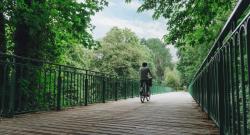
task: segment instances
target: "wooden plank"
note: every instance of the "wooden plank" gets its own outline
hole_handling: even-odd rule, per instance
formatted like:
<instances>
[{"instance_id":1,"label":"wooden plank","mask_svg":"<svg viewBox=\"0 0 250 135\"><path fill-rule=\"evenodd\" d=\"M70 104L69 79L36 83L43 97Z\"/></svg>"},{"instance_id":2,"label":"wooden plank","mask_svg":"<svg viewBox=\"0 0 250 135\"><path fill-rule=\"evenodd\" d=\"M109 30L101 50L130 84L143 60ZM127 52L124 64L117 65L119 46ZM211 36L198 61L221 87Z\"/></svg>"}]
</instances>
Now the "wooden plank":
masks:
<instances>
[{"instance_id":1,"label":"wooden plank","mask_svg":"<svg viewBox=\"0 0 250 135\"><path fill-rule=\"evenodd\" d=\"M127 100L123 100L116 102L109 102L105 104L97 104L70 109L57 112L44 112L40 113L19 115L14 118L2 119L0 122L0 133L9 134L76 134L146 134L150 135L155 134L180 135L191 135L195 134L200 135L213 134L217 135L219 132L214 123L210 120L208 120L206 114L201 110L188 93L182 92L175 92L171 93L157 95L153 95L151 101L146 103L140 103L139 99L135 98Z\"/></svg>"}]
</instances>

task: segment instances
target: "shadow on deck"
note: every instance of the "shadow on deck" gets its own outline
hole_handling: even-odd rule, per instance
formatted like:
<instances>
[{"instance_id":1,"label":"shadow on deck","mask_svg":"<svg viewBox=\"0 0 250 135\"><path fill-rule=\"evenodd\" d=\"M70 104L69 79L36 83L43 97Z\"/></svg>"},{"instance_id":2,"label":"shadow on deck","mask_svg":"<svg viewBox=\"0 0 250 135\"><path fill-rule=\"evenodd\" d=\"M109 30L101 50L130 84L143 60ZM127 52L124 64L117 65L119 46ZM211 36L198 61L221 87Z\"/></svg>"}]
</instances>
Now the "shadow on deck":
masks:
<instances>
[{"instance_id":1,"label":"shadow on deck","mask_svg":"<svg viewBox=\"0 0 250 135\"><path fill-rule=\"evenodd\" d=\"M212 121L207 119L207 115L201 111L201 110L188 93L184 92L174 92L166 94L153 95L150 102L141 104L138 98L137 98L115 102L110 102L106 104L96 104L88 106L76 107L75 108L57 112L44 112L31 114L19 115L13 118L3 119L0 122L0 134L21 134L25 135L30 134L49 134L53 135L72 134L137 134L150 135L154 134L175 135L204 135L219 134L218 129Z\"/></svg>"}]
</instances>

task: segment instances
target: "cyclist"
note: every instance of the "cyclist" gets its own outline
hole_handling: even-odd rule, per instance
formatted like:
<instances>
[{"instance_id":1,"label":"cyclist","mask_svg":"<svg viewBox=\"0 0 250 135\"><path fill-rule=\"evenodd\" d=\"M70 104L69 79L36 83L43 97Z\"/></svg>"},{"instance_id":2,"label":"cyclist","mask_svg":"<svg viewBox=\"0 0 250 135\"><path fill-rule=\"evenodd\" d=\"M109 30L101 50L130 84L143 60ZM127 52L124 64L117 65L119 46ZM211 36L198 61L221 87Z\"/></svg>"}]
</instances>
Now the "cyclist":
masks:
<instances>
[{"instance_id":1,"label":"cyclist","mask_svg":"<svg viewBox=\"0 0 250 135\"><path fill-rule=\"evenodd\" d=\"M152 79L152 75L150 71L150 70L147 65L149 65L145 62L143 62L142 65L142 67L140 67L140 87L142 88L143 87L143 83L146 82L147 86L147 92L146 90L147 94L150 86L150 83L153 83L149 81L153 81L150 79ZM141 88L140 91L140 95L142 91L142 90ZM150 78L149 76L150 74Z\"/></svg>"}]
</instances>

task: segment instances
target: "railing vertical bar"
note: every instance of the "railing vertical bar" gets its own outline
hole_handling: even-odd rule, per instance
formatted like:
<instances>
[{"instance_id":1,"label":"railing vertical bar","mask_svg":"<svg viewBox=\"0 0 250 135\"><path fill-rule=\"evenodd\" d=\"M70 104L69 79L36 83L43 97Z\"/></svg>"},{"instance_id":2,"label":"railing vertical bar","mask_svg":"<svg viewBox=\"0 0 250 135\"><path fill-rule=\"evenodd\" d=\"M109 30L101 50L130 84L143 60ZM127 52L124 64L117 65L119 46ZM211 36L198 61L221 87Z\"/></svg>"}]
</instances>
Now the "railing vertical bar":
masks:
<instances>
[{"instance_id":1,"label":"railing vertical bar","mask_svg":"<svg viewBox=\"0 0 250 135\"><path fill-rule=\"evenodd\" d=\"M116 76L115 83L115 101L119 100L118 99L118 78Z\"/></svg>"},{"instance_id":2,"label":"railing vertical bar","mask_svg":"<svg viewBox=\"0 0 250 135\"><path fill-rule=\"evenodd\" d=\"M69 85L70 81L70 77L69 79L70 75L70 73L71 72L67 71L67 76L66 74L67 78L66 76L67 80L65 94L66 102L65 100L66 104L66 106L70 106L69 105L70 95L69 97L70 90L69 86L71 85Z\"/></svg>"},{"instance_id":3,"label":"railing vertical bar","mask_svg":"<svg viewBox=\"0 0 250 135\"><path fill-rule=\"evenodd\" d=\"M81 101L82 97L82 93L83 85L82 73L79 73L79 84L80 82L79 86L80 84L79 91L79 104L81 107L82 103L82 99Z\"/></svg>"},{"instance_id":4,"label":"railing vertical bar","mask_svg":"<svg viewBox=\"0 0 250 135\"><path fill-rule=\"evenodd\" d=\"M53 101L52 97L53 99L52 94L53 96L52 91L52 74L51 76L52 72L51 70L52 70L50 66L49 71L49 91L48 89L49 92L48 97L49 95L48 99L49 97L49 110L53 108L51 108L52 106L51 105L52 103L51 102Z\"/></svg>"},{"instance_id":5,"label":"railing vertical bar","mask_svg":"<svg viewBox=\"0 0 250 135\"><path fill-rule=\"evenodd\" d=\"M239 49L238 40L238 36L236 33L234 44L235 42L235 72L236 70L235 74L236 76L235 80L236 78L235 82L236 81L235 85L236 91L236 100L237 106L236 104L237 108L237 133L241 134L241 122L240 118L241 120L240 113L240 104L239 89L239 67L238 69L239 64L238 60L239 54Z\"/></svg>"},{"instance_id":6,"label":"railing vertical bar","mask_svg":"<svg viewBox=\"0 0 250 135\"><path fill-rule=\"evenodd\" d=\"M79 100L80 102L79 97L79 87L81 87L79 83L79 75L81 74L77 73L76 74L77 79L76 83L77 81L76 87L77 87L76 100L76 104L79 105L80 105L80 103Z\"/></svg>"},{"instance_id":7,"label":"railing vertical bar","mask_svg":"<svg viewBox=\"0 0 250 135\"><path fill-rule=\"evenodd\" d=\"M8 117L13 117L13 116L15 112L14 113L15 103L15 98L16 94L15 96L16 86L16 73L14 70L11 74L11 78L10 79L11 83L10 90L9 107L8 110L9 108L8 113ZM16 62L14 65L15 69L16 67Z\"/></svg>"},{"instance_id":8,"label":"railing vertical bar","mask_svg":"<svg viewBox=\"0 0 250 135\"><path fill-rule=\"evenodd\" d=\"M106 90L105 81L105 77L103 75L102 83L102 87L103 85L102 90L102 102L105 103Z\"/></svg>"},{"instance_id":9,"label":"railing vertical bar","mask_svg":"<svg viewBox=\"0 0 250 135\"><path fill-rule=\"evenodd\" d=\"M6 87L8 82L7 71L8 64L3 64L4 69L3 72L4 70L3 77L3 85L1 87L1 93L2 91L1 95L2 93L1 100L1 109L0 112L1 110L0 115L1 117L1 114L4 115L6 115L6 100L5 102L7 95L7 88Z\"/></svg>"},{"instance_id":10,"label":"railing vertical bar","mask_svg":"<svg viewBox=\"0 0 250 135\"><path fill-rule=\"evenodd\" d=\"M246 41L247 57L247 63L248 69L247 67L248 71L247 71L248 73L248 90L247 88L248 92L248 98L250 98L250 69L249 71L250 65L250 17L247 21L246 26L246 33L247 31L246 36ZM248 133L250 133L250 122L249 121L247 126L248 128ZM250 99L248 99L248 106L250 106ZM250 113L250 107L248 107L248 113ZM249 117L248 119L250 119Z\"/></svg>"},{"instance_id":11,"label":"railing vertical bar","mask_svg":"<svg viewBox=\"0 0 250 135\"><path fill-rule=\"evenodd\" d=\"M65 84L65 72L62 66L61 69L61 76L62 80L61 85L61 108L63 108L65 104L64 103L64 96L65 92L64 94Z\"/></svg>"},{"instance_id":12,"label":"railing vertical bar","mask_svg":"<svg viewBox=\"0 0 250 135\"><path fill-rule=\"evenodd\" d=\"M89 105L88 104L88 71L86 71L85 78L85 91L84 89L85 95L84 93L85 99L84 97L85 101L85 106Z\"/></svg>"},{"instance_id":13,"label":"railing vertical bar","mask_svg":"<svg viewBox=\"0 0 250 135\"><path fill-rule=\"evenodd\" d=\"M44 84L43 93L43 103L46 110L47 108L46 99L46 95L45 92L46 94L47 80L47 75L46 77L47 73L47 71L48 70L44 69L44 81L43 86Z\"/></svg>"},{"instance_id":14,"label":"railing vertical bar","mask_svg":"<svg viewBox=\"0 0 250 135\"><path fill-rule=\"evenodd\" d=\"M240 55L241 71L241 89L242 93L243 107L243 134L246 135L247 135L247 115L246 98L245 83L245 68L244 57L245 41L244 43L245 39L245 31L240 31L239 37L240 51Z\"/></svg>"},{"instance_id":15,"label":"railing vertical bar","mask_svg":"<svg viewBox=\"0 0 250 135\"><path fill-rule=\"evenodd\" d=\"M219 57L219 61L218 66L219 72L218 77L219 75L219 118L220 130L220 134L222 135L224 134L224 130L225 118L224 119L225 115L224 96L225 93L224 92L225 89L224 84L224 67L223 69L224 65L224 51L223 47L220 51ZM221 46L221 43L220 44Z\"/></svg>"},{"instance_id":16,"label":"railing vertical bar","mask_svg":"<svg viewBox=\"0 0 250 135\"><path fill-rule=\"evenodd\" d=\"M59 66L58 76L57 81L57 109L58 111L61 110L61 93L62 83L61 70L61 66Z\"/></svg>"}]
</instances>

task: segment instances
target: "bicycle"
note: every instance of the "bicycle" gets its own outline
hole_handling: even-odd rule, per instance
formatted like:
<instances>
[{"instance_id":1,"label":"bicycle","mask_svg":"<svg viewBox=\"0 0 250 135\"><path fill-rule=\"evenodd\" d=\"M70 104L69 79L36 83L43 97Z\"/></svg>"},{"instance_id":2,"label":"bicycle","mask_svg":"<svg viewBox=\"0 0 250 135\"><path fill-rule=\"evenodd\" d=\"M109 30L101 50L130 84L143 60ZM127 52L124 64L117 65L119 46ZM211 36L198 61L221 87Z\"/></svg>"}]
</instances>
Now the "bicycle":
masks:
<instances>
[{"instance_id":1,"label":"bicycle","mask_svg":"<svg viewBox=\"0 0 250 135\"><path fill-rule=\"evenodd\" d=\"M139 89L141 89L140 92L140 97L141 103L144 103L146 98L147 101L149 101L151 96L150 88L149 90L146 89L150 87L148 86L147 88L147 84L146 81L144 81L142 87Z\"/></svg>"}]
</instances>

